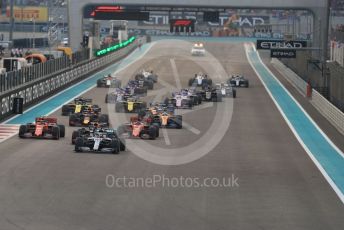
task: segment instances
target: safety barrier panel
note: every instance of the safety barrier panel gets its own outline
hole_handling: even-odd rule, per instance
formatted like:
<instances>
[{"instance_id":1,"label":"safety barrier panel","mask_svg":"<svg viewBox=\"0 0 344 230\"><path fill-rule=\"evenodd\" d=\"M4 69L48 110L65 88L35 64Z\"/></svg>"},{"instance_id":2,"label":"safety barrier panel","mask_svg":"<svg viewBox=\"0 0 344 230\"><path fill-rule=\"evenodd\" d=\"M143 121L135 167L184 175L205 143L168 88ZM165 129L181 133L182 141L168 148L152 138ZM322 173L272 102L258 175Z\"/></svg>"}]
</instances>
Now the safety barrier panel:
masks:
<instances>
[{"instance_id":1,"label":"safety barrier panel","mask_svg":"<svg viewBox=\"0 0 344 230\"><path fill-rule=\"evenodd\" d=\"M285 66L282 62L275 58L274 59L273 57L271 62L276 69L295 87L303 96L306 96L307 92L307 83L300 77L294 72L289 68Z\"/></svg>"},{"instance_id":2,"label":"safety barrier panel","mask_svg":"<svg viewBox=\"0 0 344 230\"><path fill-rule=\"evenodd\" d=\"M337 108L317 91L314 88L312 91L312 96L310 101L313 106L340 132L344 135L344 113ZM287 67L281 62L277 59L273 58L271 62L276 69L299 91L302 95L306 96L307 90L307 83L300 77Z\"/></svg>"},{"instance_id":3,"label":"safety barrier panel","mask_svg":"<svg viewBox=\"0 0 344 230\"><path fill-rule=\"evenodd\" d=\"M344 113L337 108L319 93L315 90L313 89L311 102L314 107L334 126L336 127L338 131L342 133L344 136Z\"/></svg>"},{"instance_id":4,"label":"safety barrier panel","mask_svg":"<svg viewBox=\"0 0 344 230\"><path fill-rule=\"evenodd\" d=\"M13 103L13 99L19 97L24 99L24 108L38 102L49 96L53 95L75 82L80 81L88 76L93 72L97 70L122 59L137 47L137 43L134 43L129 46L101 58L94 59L90 60L83 64L75 67L71 67L58 72L55 74L46 76L29 82L21 85L15 89L4 93L0 95L0 121L12 114Z\"/></svg>"},{"instance_id":5,"label":"safety barrier panel","mask_svg":"<svg viewBox=\"0 0 344 230\"><path fill-rule=\"evenodd\" d=\"M344 44L340 42L335 41L331 41L330 52L330 60L336 62L343 67L344 67Z\"/></svg>"}]
</instances>

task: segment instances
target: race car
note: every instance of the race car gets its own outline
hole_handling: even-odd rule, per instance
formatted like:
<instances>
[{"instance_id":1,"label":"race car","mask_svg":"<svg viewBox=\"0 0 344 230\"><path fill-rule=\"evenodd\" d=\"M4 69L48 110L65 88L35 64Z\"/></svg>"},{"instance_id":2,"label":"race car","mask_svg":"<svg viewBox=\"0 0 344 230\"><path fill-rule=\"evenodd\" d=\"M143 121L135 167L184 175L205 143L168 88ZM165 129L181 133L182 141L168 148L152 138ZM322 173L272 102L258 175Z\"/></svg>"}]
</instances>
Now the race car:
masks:
<instances>
[{"instance_id":1,"label":"race car","mask_svg":"<svg viewBox=\"0 0 344 230\"><path fill-rule=\"evenodd\" d=\"M221 102L222 100L222 95L221 91L216 89L217 88L209 87L201 91L200 92L203 101L212 102Z\"/></svg>"},{"instance_id":2,"label":"race car","mask_svg":"<svg viewBox=\"0 0 344 230\"><path fill-rule=\"evenodd\" d=\"M171 103L175 108L180 109L192 109L194 105L194 98L189 96L190 95L185 95L178 93L177 94L173 94L173 96L170 100Z\"/></svg>"},{"instance_id":3,"label":"race car","mask_svg":"<svg viewBox=\"0 0 344 230\"><path fill-rule=\"evenodd\" d=\"M221 92L223 98L224 97L230 97L230 96L234 98L236 98L236 89L235 89L230 85L229 85L226 83L219 83L215 85L215 89L220 92Z\"/></svg>"},{"instance_id":4,"label":"race car","mask_svg":"<svg viewBox=\"0 0 344 230\"><path fill-rule=\"evenodd\" d=\"M150 90L152 90L154 87L155 80L154 82L153 77L154 76L156 75L152 75L150 78L148 74L149 73L143 72L145 73L139 73L134 76L135 80L131 80L131 82L136 82L134 83L139 84L140 87L146 87ZM146 76L148 77L145 77Z\"/></svg>"},{"instance_id":5,"label":"race car","mask_svg":"<svg viewBox=\"0 0 344 230\"><path fill-rule=\"evenodd\" d=\"M146 109L147 105L146 102L140 101L138 98L132 97L122 101L117 101L115 105L115 112L136 113Z\"/></svg>"},{"instance_id":6,"label":"race car","mask_svg":"<svg viewBox=\"0 0 344 230\"><path fill-rule=\"evenodd\" d=\"M146 80L153 81L155 83L159 82L158 81L158 76L151 71L142 70L141 72L135 75L135 80Z\"/></svg>"},{"instance_id":7,"label":"race car","mask_svg":"<svg viewBox=\"0 0 344 230\"><path fill-rule=\"evenodd\" d=\"M131 117L131 122L139 121L143 121L147 123L147 124L156 125L157 127L166 128L172 128L181 129L182 127L182 116L180 115L174 115L173 113L169 112L166 110L161 111L159 108L159 110L153 109L155 108L150 108L147 112L147 113L143 115L142 113L137 116Z\"/></svg>"},{"instance_id":8,"label":"race car","mask_svg":"<svg viewBox=\"0 0 344 230\"><path fill-rule=\"evenodd\" d=\"M96 122L91 122L89 126L87 127L83 127L77 130L74 130L72 134L71 142L74 146L76 138L79 137L86 135L90 135L94 130L99 129L107 129L109 128L105 125L107 124L103 124Z\"/></svg>"},{"instance_id":9,"label":"race car","mask_svg":"<svg viewBox=\"0 0 344 230\"><path fill-rule=\"evenodd\" d=\"M202 73L197 73L199 74L195 74L195 77L190 79L189 80L189 84L187 85L195 87L200 86L203 88L208 86L212 86L212 79L208 78L208 76L207 75Z\"/></svg>"},{"instance_id":10,"label":"race car","mask_svg":"<svg viewBox=\"0 0 344 230\"><path fill-rule=\"evenodd\" d=\"M233 87L243 87L248 88L249 86L249 80L245 79L245 77L241 75L235 75L231 76L228 80L227 83Z\"/></svg>"},{"instance_id":11,"label":"race car","mask_svg":"<svg viewBox=\"0 0 344 230\"><path fill-rule=\"evenodd\" d=\"M105 76L102 78L97 80L97 86L98 88L102 87L109 88L120 88L121 86L121 80L120 80L115 77L111 76L111 74L107 75L109 76Z\"/></svg>"},{"instance_id":12,"label":"race car","mask_svg":"<svg viewBox=\"0 0 344 230\"><path fill-rule=\"evenodd\" d=\"M117 134L115 130L111 129L97 129L91 130L88 132L83 130L79 130L78 135L75 140L75 151L78 152L88 151L93 152L107 152L109 151L117 155L121 151L125 151L125 141L120 139Z\"/></svg>"},{"instance_id":13,"label":"race car","mask_svg":"<svg viewBox=\"0 0 344 230\"><path fill-rule=\"evenodd\" d=\"M92 103L92 99L79 98L75 98L74 101L62 106L62 116L68 116L75 113L79 113L84 111L87 110L91 110L99 112L101 112L101 108L97 105L93 105Z\"/></svg>"},{"instance_id":14,"label":"race car","mask_svg":"<svg viewBox=\"0 0 344 230\"><path fill-rule=\"evenodd\" d=\"M93 123L98 123L104 126L108 127L109 125L109 116L106 114L101 114L97 112L91 111L84 111L84 112L72 114L69 117L69 125L72 126L78 126L76 127L84 126L88 126L92 124Z\"/></svg>"},{"instance_id":15,"label":"race car","mask_svg":"<svg viewBox=\"0 0 344 230\"><path fill-rule=\"evenodd\" d=\"M142 88L138 87L130 87L128 86L124 88L118 88L114 90L114 91L107 94L106 93L105 99L105 103L109 103L114 104L119 101L125 101L129 98L133 97L137 97L146 96L147 94L147 88L145 87Z\"/></svg>"},{"instance_id":16,"label":"race car","mask_svg":"<svg viewBox=\"0 0 344 230\"><path fill-rule=\"evenodd\" d=\"M206 51L205 50L203 43L195 43L192 48L191 51L191 55L194 56L205 56Z\"/></svg>"},{"instance_id":17,"label":"race car","mask_svg":"<svg viewBox=\"0 0 344 230\"><path fill-rule=\"evenodd\" d=\"M135 138L148 139L153 140L159 137L159 126L155 125L148 124L142 121L137 121L125 124L122 125L117 128L117 132L120 138Z\"/></svg>"},{"instance_id":18,"label":"race car","mask_svg":"<svg viewBox=\"0 0 344 230\"><path fill-rule=\"evenodd\" d=\"M57 140L65 136L65 127L66 126L57 124L57 118L45 117L38 117L35 119L35 123L29 123L25 125L21 125L19 129L19 137L22 138L36 138L49 139L53 139Z\"/></svg>"}]
</instances>

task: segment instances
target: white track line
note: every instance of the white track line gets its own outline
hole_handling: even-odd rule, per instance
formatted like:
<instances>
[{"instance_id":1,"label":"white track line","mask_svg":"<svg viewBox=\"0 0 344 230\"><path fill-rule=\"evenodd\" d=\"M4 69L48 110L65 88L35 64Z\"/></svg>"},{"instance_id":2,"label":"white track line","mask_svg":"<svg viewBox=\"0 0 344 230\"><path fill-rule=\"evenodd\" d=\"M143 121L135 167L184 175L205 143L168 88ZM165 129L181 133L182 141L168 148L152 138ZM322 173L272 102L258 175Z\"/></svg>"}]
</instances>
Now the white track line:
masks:
<instances>
[{"instance_id":1,"label":"white track line","mask_svg":"<svg viewBox=\"0 0 344 230\"><path fill-rule=\"evenodd\" d=\"M288 125L294 135L300 144L314 163L335 192L343 204L344 202L344 195L337 186L321 165L319 161L315 158L311 151L308 148L300 137L291 123L284 113L282 109L278 103L273 96L269 89L256 69L255 69L253 64L250 58L248 53L250 48L253 48L254 51L257 52L254 46L255 45L251 43L249 44L245 44L245 51L247 58L248 61L258 77L264 86L270 97L273 101L276 106L284 119ZM324 135L325 135L308 114L296 100L282 84L265 65L260 58L259 54L258 53L258 57L261 63L284 89L299 107L318 129ZM329 140L329 139L326 135L326 139ZM331 141L332 145L334 145Z\"/></svg>"},{"instance_id":2,"label":"white track line","mask_svg":"<svg viewBox=\"0 0 344 230\"><path fill-rule=\"evenodd\" d=\"M177 88L181 89L182 87L179 74L178 71L175 61L175 59L170 59L170 61L172 69L173 74L176 84Z\"/></svg>"}]
</instances>

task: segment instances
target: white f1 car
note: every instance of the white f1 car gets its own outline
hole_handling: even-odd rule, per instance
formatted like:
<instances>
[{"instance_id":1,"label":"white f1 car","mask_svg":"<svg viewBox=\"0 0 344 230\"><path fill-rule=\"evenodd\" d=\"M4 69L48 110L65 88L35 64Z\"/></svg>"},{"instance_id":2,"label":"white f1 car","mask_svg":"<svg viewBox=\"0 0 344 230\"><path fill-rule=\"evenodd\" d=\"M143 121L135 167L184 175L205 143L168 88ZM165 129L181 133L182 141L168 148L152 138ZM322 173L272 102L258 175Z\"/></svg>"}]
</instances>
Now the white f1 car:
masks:
<instances>
[{"instance_id":1,"label":"white f1 car","mask_svg":"<svg viewBox=\"0 0 344 230\"><path fill-rule=\"evenodd\" d=\"M205 56L205 51L206 53L203 43L195 43L191 50L191 55L194 56Z\"/></svg>"}]
</instances>

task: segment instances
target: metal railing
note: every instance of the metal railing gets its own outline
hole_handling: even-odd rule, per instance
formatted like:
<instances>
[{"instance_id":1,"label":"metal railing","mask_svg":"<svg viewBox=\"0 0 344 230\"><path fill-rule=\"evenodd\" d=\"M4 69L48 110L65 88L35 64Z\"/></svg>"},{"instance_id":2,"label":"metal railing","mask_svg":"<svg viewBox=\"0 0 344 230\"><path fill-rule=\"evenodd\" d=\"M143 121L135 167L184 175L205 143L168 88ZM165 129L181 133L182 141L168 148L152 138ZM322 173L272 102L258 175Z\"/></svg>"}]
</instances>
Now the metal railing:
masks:
<instances>
[{"instance_id":1,"label":"metal railing","mask_svg":"<svg viewBox=\"0 0 344 230\"><path fill-rule=\"evenodd\" d=\"M338 131L344 135L344 113L341 111L323 96L316 89L312 89L312 96L310 100L311 104L335 127ZM271 62L276 69L304 96L306 96L307 88L307 83L300 77L290 69L288 68L281 62L277 59L272 59Z\"/></svg>"},{"instance_id":2,"label":"metal railing","mask_svg":"<svg viewBox=\"0 0 344 230\"><path fill-rule=\"evenodd\" d=\"M85 61L89 60L89 49L84 49L86 50L75 52L72 56L72 61L66 56L59 58L47 61L48 62L36 64L29 67L24 67L20 70L8 72L0 75L0 93L6 92L6 91L14 89L28 83L48 76L52 74L55 74L59 72L64 71L73 66L84 62Z\"/></svg>"}]
</instances>

